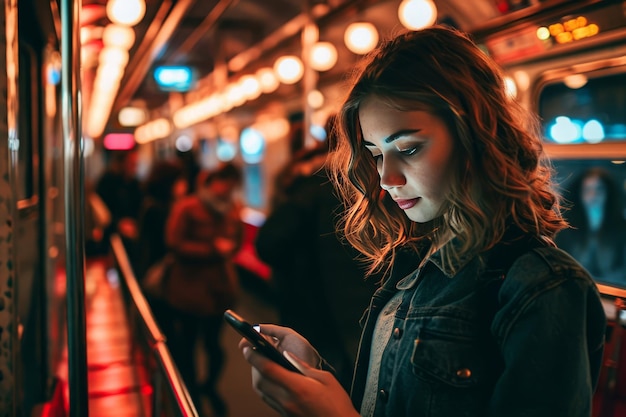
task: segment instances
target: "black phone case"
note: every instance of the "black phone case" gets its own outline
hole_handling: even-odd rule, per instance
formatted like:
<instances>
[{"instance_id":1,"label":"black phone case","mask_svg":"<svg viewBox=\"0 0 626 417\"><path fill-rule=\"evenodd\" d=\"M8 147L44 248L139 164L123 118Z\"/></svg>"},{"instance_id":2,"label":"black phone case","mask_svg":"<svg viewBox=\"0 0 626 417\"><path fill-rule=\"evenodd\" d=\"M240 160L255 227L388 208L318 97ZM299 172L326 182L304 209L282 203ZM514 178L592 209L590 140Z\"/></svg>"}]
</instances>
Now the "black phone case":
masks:
<instances>
[{"instance_id":1,"label":"black phone case","mask_svg":"<svg viewBox=\"0 0 626 417\"><path fill-rule=\"evenodd\" d=\"M294 365L285 358L279 350L275 347L263 336L255 330L251 324L246 321L232 310L226 310L224 313L224 317L227 322L253 345L256 351L287 369L296 372L301 373Z\"/></svg>"}]
</instances>

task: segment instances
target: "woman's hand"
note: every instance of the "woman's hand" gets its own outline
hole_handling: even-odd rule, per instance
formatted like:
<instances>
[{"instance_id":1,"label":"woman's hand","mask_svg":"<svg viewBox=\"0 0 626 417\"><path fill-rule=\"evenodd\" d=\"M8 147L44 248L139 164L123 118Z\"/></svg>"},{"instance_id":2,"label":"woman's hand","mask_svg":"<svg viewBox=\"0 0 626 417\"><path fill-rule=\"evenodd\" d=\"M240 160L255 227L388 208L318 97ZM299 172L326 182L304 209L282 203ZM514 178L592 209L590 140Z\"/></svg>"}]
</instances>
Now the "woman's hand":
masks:
<instances>
[{"instance_id":1,"label":"woman's hand","mask_svg":"<svg viewBox=\"0 0 626 417\"><path fill-rule=\"evenodd\" d=\"M243 338L239 344L246 359L252 366L252 377L253 387L263 400L283 416L296 417L326 417L339 416L343 417L360 416L353 407L349 397L340 384L331 373L317 369L321 359L316 350L310 345L306 339L291 329L284 327L272 325L261 325L261 332L276 341L277 347L282 351L286 358L296 366L301 371L303 375L288 370L259 354L254 351L248 341Z\"/></svg>"}]
</instances>

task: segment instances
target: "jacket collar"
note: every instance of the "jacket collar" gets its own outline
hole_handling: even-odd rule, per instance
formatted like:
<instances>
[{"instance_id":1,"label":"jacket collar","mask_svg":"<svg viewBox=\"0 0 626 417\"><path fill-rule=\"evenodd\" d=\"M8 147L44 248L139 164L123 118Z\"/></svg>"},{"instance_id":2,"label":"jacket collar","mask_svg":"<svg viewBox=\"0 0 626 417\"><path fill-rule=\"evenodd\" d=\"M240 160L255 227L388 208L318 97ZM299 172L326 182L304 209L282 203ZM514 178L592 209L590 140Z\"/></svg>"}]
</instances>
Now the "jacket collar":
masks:
<instances>
[{"instance_id":1,"label":"jacket collar","mask_svg":"<svg viewBox=\"0 0 626 417\"><path fill-rule=\"evenodd\" d=\"M530 249L533 247L548 245L541 238L527 233L523 231L516 225L510 225L505 232L501 240L493 247L479 254L474 253L457 260L453 260L449 266L444 263L442 252L442 248L451 245L456 247L460 247L461 243L457 237L453 238L424 261L421 267L414 269L410 273L406 273L401 277L395 275L396 280L394 286L398 289L406 289L412 287L417 280L422 270L426 268L429 263L435 266L448 278L453 278L457 273L463 269L479 255L485 263L487 269L492 270L508 269L509 258L511 253L520 253L526 248ZM413 265L420 260L419 256L412 251L413 257Z\"/></svg>"}]
</instances>

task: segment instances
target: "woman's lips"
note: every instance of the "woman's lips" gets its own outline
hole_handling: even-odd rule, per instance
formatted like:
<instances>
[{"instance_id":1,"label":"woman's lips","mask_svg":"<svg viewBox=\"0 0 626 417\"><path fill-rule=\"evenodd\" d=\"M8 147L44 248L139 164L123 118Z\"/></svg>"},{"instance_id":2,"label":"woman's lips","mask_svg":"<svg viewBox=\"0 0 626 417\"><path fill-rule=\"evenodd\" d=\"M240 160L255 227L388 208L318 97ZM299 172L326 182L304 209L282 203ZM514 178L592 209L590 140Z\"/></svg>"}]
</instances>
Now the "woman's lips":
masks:
<instances>
[{"instance_id":1,"label":"woman's lips","mask_svg":"<svg viewBox=\"0 0 626 417\"><path fill-rule=\"evenodd\" d=\"M416 205L419 199L420 198L416 198L412 199L403 199L395 200L399 207L403 210L407 210L411 208Z\"/></svg>"}]
</instances>

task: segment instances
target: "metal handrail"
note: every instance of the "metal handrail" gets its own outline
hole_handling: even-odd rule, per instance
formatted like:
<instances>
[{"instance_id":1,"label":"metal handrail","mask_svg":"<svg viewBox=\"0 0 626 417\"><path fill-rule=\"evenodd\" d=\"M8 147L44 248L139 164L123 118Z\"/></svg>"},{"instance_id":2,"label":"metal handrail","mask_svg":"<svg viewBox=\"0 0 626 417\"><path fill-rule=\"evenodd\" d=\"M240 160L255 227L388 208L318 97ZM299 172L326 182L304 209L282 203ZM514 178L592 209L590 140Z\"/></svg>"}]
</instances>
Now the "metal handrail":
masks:
<instances>
[{"instance_id":1,"label":"metal handrail","mask_svg":"<svg viewBox=\"0 0 626 417\"><path fill-rule=\"evenodd\" d=\"M183 417L199 417L198 413L196 409L185 385L172 358L166 343L166 338L159 328L153 315L150 307L138 283L129 260L123 243L119 235L113 234L110 239L112 249L116 261L131 298L139 314L143 323L149 332L151 340L150 344L163 370L169 385L174 395L176 402Z\"/></svg>"}]
</instances>

